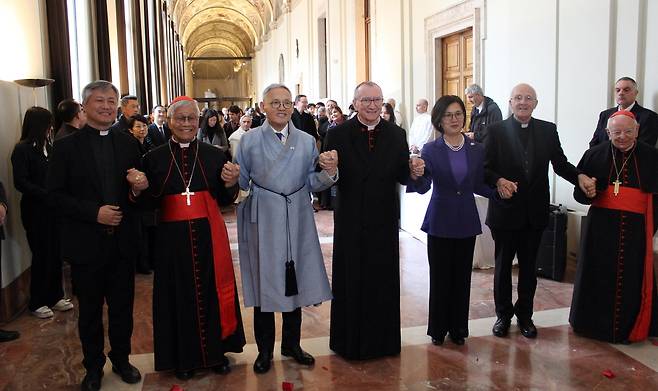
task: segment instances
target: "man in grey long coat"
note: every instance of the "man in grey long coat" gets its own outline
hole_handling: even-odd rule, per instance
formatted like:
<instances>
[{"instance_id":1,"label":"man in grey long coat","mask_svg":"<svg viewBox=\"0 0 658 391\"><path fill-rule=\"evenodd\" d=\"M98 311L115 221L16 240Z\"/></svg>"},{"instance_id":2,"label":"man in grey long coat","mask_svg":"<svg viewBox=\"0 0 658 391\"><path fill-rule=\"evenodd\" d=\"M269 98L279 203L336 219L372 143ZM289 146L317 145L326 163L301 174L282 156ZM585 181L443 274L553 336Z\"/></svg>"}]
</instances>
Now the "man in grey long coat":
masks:
<instances>
[{"instance_id":1,"label":"man in grey long coat","mask_svg":"<svg viewBox=\"0 0 658 391\"><path fill-rule=\"evenodd\" d=\"M274 312L282 312L283 323L281 353L304 365L312 365L315 359L300 348L301 307L322 303L332 298L308 193L321 191L336 183L338 157L336 151L328 151L318 156L314 138L294 127L291 120L293 102L290 90L283 84L273 84L264 89L261 107L268 117L263 125L243 134L237 153L237 162L240 167L239 188L250 191L250 195L240 204L238 211L238 231L240 263L245 307L254 307L254 331L259 353L253 368L256 373L265 373L270 369L275 336ZM317 162L323 170L316 172Z\"/></svg>"}]
</instances>

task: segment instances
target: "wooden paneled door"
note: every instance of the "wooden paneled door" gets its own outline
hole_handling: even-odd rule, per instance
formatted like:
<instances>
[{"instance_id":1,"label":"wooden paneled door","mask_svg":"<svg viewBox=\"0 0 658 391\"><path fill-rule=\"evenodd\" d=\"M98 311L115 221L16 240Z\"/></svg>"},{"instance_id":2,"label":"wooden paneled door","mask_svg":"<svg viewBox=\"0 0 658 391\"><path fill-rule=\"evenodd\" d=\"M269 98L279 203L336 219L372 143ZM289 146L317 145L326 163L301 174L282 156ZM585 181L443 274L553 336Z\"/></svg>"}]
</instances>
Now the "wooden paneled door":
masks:
<instances>
[{"instance_id":1,"label":"wooden paneled door","mask_svg":"<svg viewBox=\"0 0 658 391\"><path fill-rule=\"evenodd\" d=\"M470 122L470 114L472 107L467 101L464 92L465 88L473 82L473 34L472 28L442 38L442 95L455 95L460 97L466 105L467 112L466 127Z\"/></svg>"}]
</instances>

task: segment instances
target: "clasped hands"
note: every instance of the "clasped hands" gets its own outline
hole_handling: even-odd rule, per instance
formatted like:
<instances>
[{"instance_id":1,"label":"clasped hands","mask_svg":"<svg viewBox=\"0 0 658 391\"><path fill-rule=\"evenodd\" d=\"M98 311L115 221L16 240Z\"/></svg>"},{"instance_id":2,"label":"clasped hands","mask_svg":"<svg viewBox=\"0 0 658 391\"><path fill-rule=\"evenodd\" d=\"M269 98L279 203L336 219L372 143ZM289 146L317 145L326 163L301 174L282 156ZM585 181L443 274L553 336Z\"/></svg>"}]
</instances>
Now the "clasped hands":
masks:
<instances>
[{"instance_id":1,"label":"clasped hands","mask_svg":"<svg viewBox=\"0 0 658 391\"><path fill-rule=\"evenodd\" d=\"M238 181L240 173L240 168L239 164L237 164L230 162L226 162L222 168L220 175L221 179L225 182L225 187L231 187L235 185Z\"/></svg>"},{"instance_id":2,"label":"clasped hands","mask_svg":"<svg viewBox=\"0 0 658 391\"><path fill-rule=\"evenodd\" d=\"M497 190L499 195L502 199L508 199L512 197L514 193L516 193L518 189L518 182L513 182L501 177L496 183Z\"/></svg>"},{"instance_id":3,"label":"clasped hands","mask_svg":"<svg viewBox=\"0 0 658 391\"><path fill-rule=\"evenodd\" d=\"M414 156L409 159L409 163L410 175L412 180L415 180L424 175L424 173L425 163L423 159Z\"/></svg>"},{"instance_id":4,"label":"clasped hands","mask_svg":"<svg viewBox=\"0 0 658 391\"><path fill-rule=\"evenodd\" d=\"M596 195L596 177L589 177L584 174L578 174L578 184L582 192L589 198L594 198Z\"/></svg>"},{"instance_id":5,"label":"clasped hands","mask_svg":"<svg viewBox=\"0 0 658 391\"><path fill-rule=\"evenodd\" d=\"M338 161L338 156L336 150L332 150L321 153L318 158L318 162L321 168L331 177L335 176L337 171Z\"/></svg>"}]
</instances>

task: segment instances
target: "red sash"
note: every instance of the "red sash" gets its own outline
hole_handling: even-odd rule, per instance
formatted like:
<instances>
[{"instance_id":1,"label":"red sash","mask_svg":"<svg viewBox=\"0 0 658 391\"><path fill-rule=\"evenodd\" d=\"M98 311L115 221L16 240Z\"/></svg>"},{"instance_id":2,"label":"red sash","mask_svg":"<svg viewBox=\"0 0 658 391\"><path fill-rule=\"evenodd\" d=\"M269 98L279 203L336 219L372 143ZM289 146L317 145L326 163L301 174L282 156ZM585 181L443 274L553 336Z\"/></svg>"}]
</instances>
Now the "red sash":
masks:
<instances>
[{"instance_id":1,"label":"red sash","mask_svg":"<svg viewBox=\"0 0 658 391\"><path fill-rule=\"evenodd\" d=\"M643 192L639 189L620 186L619 194L615 196L609 185L606 190L598 194L592 205L596 207L610 209L632 212L644 215L645 221L645 233L646 239L643 280L642 285L641 306L633 328L629 337L629 341L633 342L640 341L647 339L651 320L653 277L653 215L652 194Z\"/></svg>"},{"instance_id":2,"label":"red sash","mask_svg":"<svg viewBox=\"0 0 658 391\"><path fill-rule=\"evenodd\" d=\"M161 221L170 222L185 221L202 218L207 218L209 222L212 241L215 281L218 298L222 335L223 339L234 333L237 327L237 321L235 303L235 281L227 231L217 203L208 191L197 191L194 195L190 195L191 205L187 205L187 197L180 194L164 196L161 204Z\"/></svg>"}]
</instances>

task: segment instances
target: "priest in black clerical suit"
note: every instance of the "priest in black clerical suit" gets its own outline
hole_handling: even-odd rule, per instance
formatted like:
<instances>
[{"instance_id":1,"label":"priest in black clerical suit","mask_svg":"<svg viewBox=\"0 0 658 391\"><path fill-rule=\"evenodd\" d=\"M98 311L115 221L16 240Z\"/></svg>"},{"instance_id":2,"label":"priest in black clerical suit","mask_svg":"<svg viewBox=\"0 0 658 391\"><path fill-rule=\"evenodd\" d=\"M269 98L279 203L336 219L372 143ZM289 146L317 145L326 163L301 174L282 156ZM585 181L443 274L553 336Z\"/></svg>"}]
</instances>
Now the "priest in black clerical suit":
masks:
<instances>
[{"instance_id":1,"label":"priest in black clerical suit","mask_svg":"<svg viewBox=\"0 0 658 391\"><path fill-rule=\"evenodd\" d=\"M104 352L103 303L107 302L110 348L109 356L114 372L119 374L124 382L135 383L141 379L140 372L127 361L131 352L131 338L133 326L134 275L138 221L133 204L129 199L132 193L142 191L145 177L134 170L140 166L140 153L137 141L130 135L120 131L108 130L116 116L118 90L109 82L98 81L88 84L82 91L83 103L88 119L87 125L79 131L56 142L49 166L47 187L59 218L61 257L71 263L72 286L79 303L78 327L83 353L83 364L87 372L82 384L83 391L99 389L106 359ZM140 184L131 186L128 181L128 175L136 176Z\"/></svg>"},{"instance_id":2,"label":"priest in black clerical suit","mask_svg":"<svg viewBox=\"0 0 658 391\"><path fill-rule=\"evenodd\" d=\"M339 162L338 199L334 217L334 243L332 269L332 291L334 296L331 307L330 348L346 359L367 359L399 354L401 347L400 319L399 240L398 220L399 214L398 183L406 184L410 176L408 147L404 130L392 123L381 120L379 116L383 102L380 86L372 82L364 82L355 89L354 103L359 112L354 118L329 130L326 137L325 150L336 150L340 158Z\"/></svg>"},{"instance_id":3,"label":"priest in black clerical suit","mask_svg":"<svg viewBox=\"0 0 658 391\"><path fill-rule=\"evenodd\" d=\"M489 203L486 224L490 227L495 243L495 265L494 292L497 320L493 328L494 336L505 337L509 330L511 318L516 315L520 331L526 338L536 338L537 331L532 320L533 304L537 281L536 274L536 256L542 233L548 222L549 212L549 189L548 166L550 161L555 173L573 184L583 183L593 187L595 183L584 176L579 177L579 172L567 159L562 149L555 124L533 118L532 113L537 104L536 92L528 84L519 84L513 89L509 103L514 115L503 121L490 125L485 143L485 180L491 185L497 187L501 196L513 196L503 204ZM516 254L519 263L518 286L518 300L512 304L512 261Z\"/></svg>"}]
</instances>

